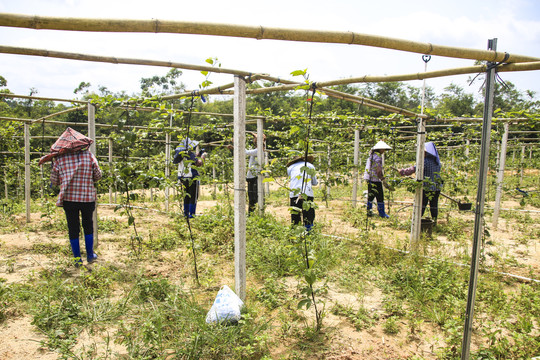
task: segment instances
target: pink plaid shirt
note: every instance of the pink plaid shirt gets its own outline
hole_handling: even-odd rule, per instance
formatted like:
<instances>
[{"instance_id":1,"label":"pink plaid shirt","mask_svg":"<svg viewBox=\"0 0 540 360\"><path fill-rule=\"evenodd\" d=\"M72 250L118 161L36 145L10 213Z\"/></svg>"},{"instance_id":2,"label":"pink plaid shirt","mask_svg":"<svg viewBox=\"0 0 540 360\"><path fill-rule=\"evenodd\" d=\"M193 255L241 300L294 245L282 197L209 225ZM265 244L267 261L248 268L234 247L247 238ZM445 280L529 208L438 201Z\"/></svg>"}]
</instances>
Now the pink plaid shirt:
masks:
<instances>
[{"instance_id":1,"label":"pink plaid shirt","mask_svg":"<svg viewBox=\"0 0 540 360\"><path fill-rule=\"evenodd\" d=\"M95 156L89 151L81 151L83 152L69 153L57 157L56 161L54 162L50 178L53 185L60 185L60 191L56 205L62 207L63 201L82 202L94 202L96 199L96 190L94 186L94 182L102 178L102 173Z\"/></svg>"}]
</instances>

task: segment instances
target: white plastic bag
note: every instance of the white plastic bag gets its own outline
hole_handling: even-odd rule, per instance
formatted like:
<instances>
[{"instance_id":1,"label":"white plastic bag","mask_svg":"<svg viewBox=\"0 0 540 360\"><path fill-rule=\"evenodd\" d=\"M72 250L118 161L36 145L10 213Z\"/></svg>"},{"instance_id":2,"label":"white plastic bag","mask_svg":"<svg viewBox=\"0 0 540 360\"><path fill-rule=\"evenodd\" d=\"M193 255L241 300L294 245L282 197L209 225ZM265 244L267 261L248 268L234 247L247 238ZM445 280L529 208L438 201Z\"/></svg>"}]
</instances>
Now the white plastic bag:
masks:
<instances>
[{"instance_id":1,"label":"white plastic bag","mask_svg":"<svg viewBox=\"0 0 540 360\"><path fill-rule=\"evenodd\" d=\"M225 284L219 291L213 304L206 317L206 323L237 322L241 317L241 309L243 306L243 301Z\"/></svg>"}]
</instances>

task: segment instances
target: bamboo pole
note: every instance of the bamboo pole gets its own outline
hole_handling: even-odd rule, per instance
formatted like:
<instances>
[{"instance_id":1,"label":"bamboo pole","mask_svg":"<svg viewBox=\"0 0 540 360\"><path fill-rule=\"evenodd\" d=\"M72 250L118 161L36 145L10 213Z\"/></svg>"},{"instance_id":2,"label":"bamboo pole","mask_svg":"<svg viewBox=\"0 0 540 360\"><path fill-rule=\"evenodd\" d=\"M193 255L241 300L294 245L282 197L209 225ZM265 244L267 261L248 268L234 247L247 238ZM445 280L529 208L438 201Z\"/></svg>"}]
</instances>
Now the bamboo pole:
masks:
<instances>
[{"instance_id":1,"label":"bamboo pole","mask_svg":"<svg viewBox=\"0 0 540 360\"><path fill-rule=\"evenodd\" d=\"M500 207L502 196L503 181L504 175L507 147L509 124L505 122L503 136L501 140L501 147L499 159L498 164L497 180L496 187L496 193L492 223L493 228L497 229L498 225L498 221L500 212Z\"/></svg>"},{"instance_id":2,"label":"bamboo pole","mask_svg":"<svg viewBox=\"0 0 540 360\"><path fill-rule=\"evenodd\" d=\"M235 115L234 119L235 123L234 130L234 213L235 235L234 243L235 265L235 292L244 302L246 298L246 199L245 188L246 184L245 175L246 170L245 161L245 123L246 101L246 80L239 76L235 76L234 81L235 95L233 107Z\"/></svg>"},{"instance_id":3,"label":"bamboo pole","mask_svg":"<svg viewBox=\"0 0 540 360\"><path fill-rule=\"evenodd\" d=\"M33 121L33 123L37 123L50 118L67 113L68 113L81 110L86 109L88 105L83 105L81 106L68 109L55 113L47 115L43 117L37 119Z\"/></svg>"},{"instance_id":4,"label":"bamboo pole","mask_svg":"<svg viewBox=\"0 0 540 360\"><path fill-rule=\"evenodd\" d=\"M102 19L36 16L18 14L0 13L0 26L36 29L100 32L125 32L190 34L250 38L259 40L264 39L356 45L360 45L391 49L423 54L436 55L448 57L498 62L503 61L515 63L540 60L534 57L519 55L506 54L502 52L439 45L347 31L328 31L278 28L269 27L180 21L154 19L150 20Z\"/></svg>"},{"instance_id":5,"label":"bamboo pole","mask_svg":"<svg viewBox=\"0 0 540 360\"><path fill-rule=\"evenodd\" d=\"M89 101L77 100L64 99L56 98L42 97L23 95L0 93L0 97L19 98L27 99L40 100L54 101L63 102L67 102L76 103L87 104L88 102ZM5 47L1 46L0 47L0 53L12 53L10 52L5 52L1 50Z\"/></svg>"},{"instance_id":6,"label":"bamboo pole","mask_svg":"<svg viewBox=\"0 0 540 360\"><path fill-rule=\"evenodd\" d=\"M5 53L21 55L35 56L57 58L83 61L107 63L118 64L141 65L184 69L189 70L238 75L249 77L255 73L248 71L201 65L190 64L167 61L144 59L127 58L104 56L76 53L56 51L43 49L27 48L11 46L0 46L0 53ZM67 102L72 100L63 100Z\"/></svg>"}]
</instances>

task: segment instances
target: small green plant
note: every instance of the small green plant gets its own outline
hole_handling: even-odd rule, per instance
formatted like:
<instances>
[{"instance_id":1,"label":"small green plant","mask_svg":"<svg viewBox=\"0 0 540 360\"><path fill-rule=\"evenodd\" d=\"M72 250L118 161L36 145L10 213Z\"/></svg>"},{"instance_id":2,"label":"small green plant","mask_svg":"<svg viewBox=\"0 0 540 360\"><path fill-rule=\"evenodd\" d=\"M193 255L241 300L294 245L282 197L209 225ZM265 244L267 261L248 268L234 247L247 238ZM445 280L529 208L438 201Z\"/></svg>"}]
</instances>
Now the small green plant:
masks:
<instances>
[{"instance_id":1,"label":"small green plant","mask_svg":"<svg viewBox=\"0 0 540 360\"><path fill-rule=\"evenodd\" d=\"M383 329L384 333L393 335L398 334L400 330L398 320L399 322L399 318L395 316L391 316L385 321L383 325Z\"/></svg>"}]
</instances>

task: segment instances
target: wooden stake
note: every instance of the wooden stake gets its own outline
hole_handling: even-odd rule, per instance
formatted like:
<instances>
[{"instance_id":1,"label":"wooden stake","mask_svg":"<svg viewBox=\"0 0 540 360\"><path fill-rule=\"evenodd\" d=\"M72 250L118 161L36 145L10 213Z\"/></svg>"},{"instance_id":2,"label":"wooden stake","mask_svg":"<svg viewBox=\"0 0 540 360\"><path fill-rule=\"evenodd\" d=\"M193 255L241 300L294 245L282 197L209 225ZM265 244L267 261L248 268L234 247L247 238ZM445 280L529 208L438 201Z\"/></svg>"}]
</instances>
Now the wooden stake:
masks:
<instances>
[{"instance_id":1,"label":"wooden stake","mask_svg":"<svg viewBox=\"0 0 540 360\"><path fill-rule=\"evenodd\" d=\"M31 202L31 184L30 149L30 131L28 123L24 123L24 147L25 169L25 182L24 180L25 188L25 199L26 217L26 221L28 224L31 220L30 206Z\"/></svg>"},{"instance_id":2,"label":"wooden stake","mask_svg":"<svg viewBox=\"0 0 540 360\"><path fill-rule=\"evenodd\" d=\"M352 201L352 207L355 208L357 204L357 191L358 187L359 155L359 130L355 128L354 135L354 147L353 170L353 178Z\"/></svg>"},{"instance_id":3,"label":"wooden stake","mask_svg":"<svg viewBox=\"0 0 540 360\"><path fill-rule=\"evenodd\" d=\"M246 295L246 189L245 191L246 184L245 175L246 171L245 148L245 125L246 103L246 83L245 79L239 76L235 76L234 81L234 86L235 94L233 107L234 105L234 210L235 232L235 292L241 299L245 301Z\"/></svg>"},{"instance_id":4,"label":"wooden stake","mask_svg":"<svg viewBox=\"0 0 540 360\"><path fill-rule=\"evenodd\" d=\"M500 211L500 207L502 196L503 180L504 176L505 164L507 148L508 135L509 131L509 123L505 123L503 136L501 140L501 147L498 164L499 164L497 175L496 193L494 211L492 221L492 225L495 230L498 226L498 222Z\"/></svg>"},{"instance_id":5,"label":"wooden stake","mask_svg":"<svg viewBox=\"0 0 540 360\"><path fill-rule=\"evenodd\" d=\"M263 216L264 210L264 193L263 180L264 176L261 172L263 169L263 165L265 149L264 148L265 144L264 139L264 132L263 134L264 126L263 119L261 118L257 120L257 160L258 166L257 171L258 175L257 177L258 205L259 215Z\"/></svg>"},{"instance_id":6,"label":"wooden stake","mask_svg":"<svg viewBox=\"0 0 540 360\"><path fill-rule=\"evenodd\" d=\"M96 146L96 142L95 119L95 112L96 106L90 103L87 104L88 118L88 137L94 140L89 149L97 158ZM98 204L97 193L96 196L95 209L93 213L93 226L94 244L94 248L97 249L99 245L98 232L98 223L97 218Z\"/></svg>"}]
</instances>

